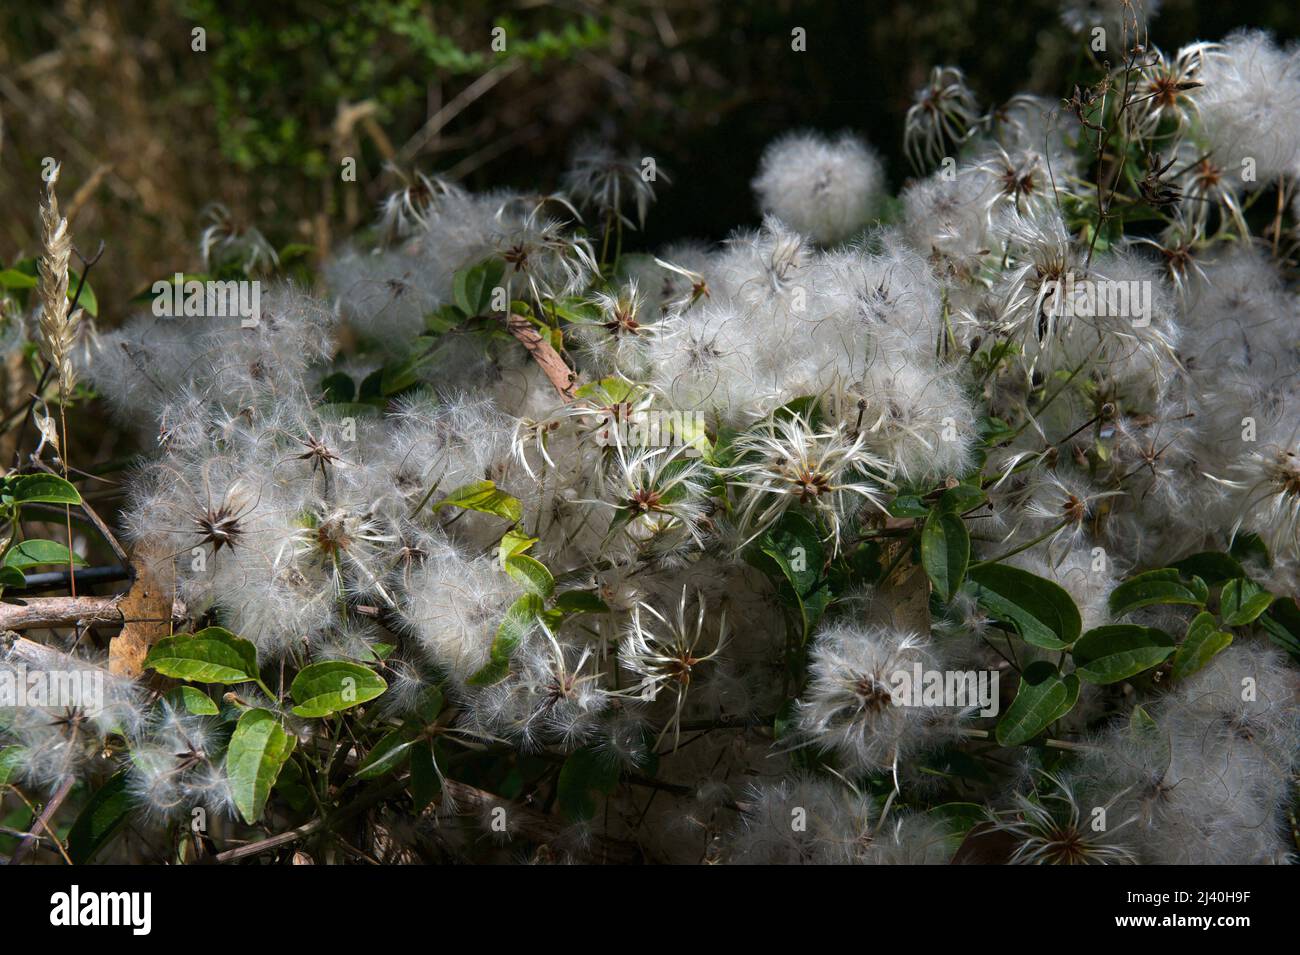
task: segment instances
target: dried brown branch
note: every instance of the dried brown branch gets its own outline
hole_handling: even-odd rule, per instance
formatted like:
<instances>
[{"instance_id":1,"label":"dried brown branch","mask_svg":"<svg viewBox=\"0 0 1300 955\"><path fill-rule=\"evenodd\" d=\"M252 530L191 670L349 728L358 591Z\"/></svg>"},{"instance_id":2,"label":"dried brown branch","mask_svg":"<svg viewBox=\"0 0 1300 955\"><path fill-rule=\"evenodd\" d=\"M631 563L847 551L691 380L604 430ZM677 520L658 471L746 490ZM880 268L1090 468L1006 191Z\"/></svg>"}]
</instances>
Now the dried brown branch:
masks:
<instances>
[{"instance_id":1,"label":"dried brown branch","mask_svg":"<svg viewBox=\"0 0 1300 955\"><path fill-rule=\"evenodd\" d=\"M527 318L513 313L507 318L507 327L510 333L525 346L555 388L566 401L573 400L577 377L554 348L532 324Z\"/></svg>"},{"instance_id":2,"label":"dried brown branch","mask_svg":"<svg viewBox=\"0 0 1300 955\"><path fill-rule=\"evenodd\" d=\"M123 595L105 596L14 598L13 602L0 603L0 630L24 630L97 625L120 626L126 622L122 605ZM170 615L162 622L169 626L173 620L179 621L185 619L186 609L182 603L173 602ZM133 622L140 622L140 617L132 617Z\"/></svg>"}]
</instances>

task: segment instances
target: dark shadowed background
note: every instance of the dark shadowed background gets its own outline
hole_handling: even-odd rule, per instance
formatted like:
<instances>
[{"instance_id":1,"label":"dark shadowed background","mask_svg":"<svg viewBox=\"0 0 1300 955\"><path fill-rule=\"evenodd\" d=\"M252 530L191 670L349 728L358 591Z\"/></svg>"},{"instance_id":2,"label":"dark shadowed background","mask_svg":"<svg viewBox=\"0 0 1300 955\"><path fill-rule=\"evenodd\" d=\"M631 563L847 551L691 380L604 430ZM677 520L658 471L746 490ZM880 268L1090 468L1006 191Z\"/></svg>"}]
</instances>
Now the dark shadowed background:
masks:
<instances>
[{"instance_id":1,"label":"dark shadowed background","mask_svg":"<svg viewBox=\"0 0 1300 955\"><path fill-rule=\"evenodd\" d=\"M265 0L94 3L86 0L0 2L0 209L0 262L34 254L40 161L50 155L64 163L61 189L82 251L108 243L95 280L104 324L114 324L132 294L178 269L195 268L203 209L218 200L277 243L306 242L321 250L370 219L372 207L398 180L386 167L448 174L475 189L493 186L554 187L576 140L593 133L654 157L671 179L636 246L686 237L717 238L757 218L748 184L764 144L792 126L858 130L882 152L895 189L909 173L899 150L904 114L932 64L960 65L985 105L1024 89L1062 96L1080 49L1051 1L841 2L654 0L539 3ZM1241 25L1266 27L1286 41L1300 33L1300 7L1289 0L1242 3L1166 0L1150 31L1153 44L1170 49L1196 38L1217 39ZM358 183L340 184L340 160L358 159ZM791 50L791 30L806 30L806 53ZM491 50L494 27L504 29L505 53ZM194 30L202 28L205 51L195 51Z\"/></svg>"}]
</instances>

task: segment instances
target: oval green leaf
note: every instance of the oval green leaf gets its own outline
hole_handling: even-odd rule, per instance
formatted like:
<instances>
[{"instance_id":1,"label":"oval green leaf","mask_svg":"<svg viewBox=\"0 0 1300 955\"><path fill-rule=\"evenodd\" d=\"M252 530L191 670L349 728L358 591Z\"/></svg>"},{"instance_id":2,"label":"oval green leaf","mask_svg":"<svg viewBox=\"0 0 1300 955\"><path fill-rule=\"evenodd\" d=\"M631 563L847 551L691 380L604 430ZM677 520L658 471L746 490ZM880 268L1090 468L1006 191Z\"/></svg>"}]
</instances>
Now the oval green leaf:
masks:
<instances>
[{"instance_id":1,"label":"oval green leaf","mask_svg":"<svg viewBox=\"0 0 1300 955\"><path fill-rule=\"evenodd\" d=\"M963 583L969 560L970 540L964 521L955 513L935 509L928 514L921 534L921 553L922 563L936 591L943 601L948 602Z\"/></svg>"},{"instance_id":2,"label":"oval green leaf","mask_svg":"<svg viewBox=\"0 0 1300 955\"><path fill-rule=\"evenodd\" d=\"M1073 673L1063 677L1054 665L1046 661L1038 661L1025 669L1014 700L996 727L995 736L1001 746L1017 746L1028 742L1069 711L1077 700L1080 688L1079 678Z\"/></svg>"},{"instance_id":3,"label":"oval green leaf","mask_svg":"<svg viewBox=\"0 0 1300 955\"><path fill-rule=\"evenodd\" d=\"M1209 596L1208 587L1200 577L1192 576L1188 581L1181 578L1179 570L1175 568L1164 568L1137 575L1123 582L1112 591L1109 600L1109 606L1112 616L1117 617L1146 606L1161 604L1184 604L1203 607Z\"/></svg>"},{"instance_id":4,"label":"oval green leaf","mask_svg":"<svg viewBox=\"0 0 1300 955\"><path fill-rule=\"evenodd\" d=\"M77 566L85 566L87 562L79 555L72 552L63 544L54 541L41 539L29 539L16 544L7 551L3 562L4 566L25 570L32 567L53 565L67 566L71 563Z\"/></svg>"},{"instance_id":5,"label":"oval green leaf","mask_svg":"<svg viewBox=\"0 0 1300 955\"><path fill-rule=\"evenodd\" d=\"M128 787L128 773L124 770L111 777L103 786L92 795L70 828L66 842L69 857L75 865L87 865L121 830L129 815L131 803Z\"/></svg>"},{"instance_id":6,"label":"oval green leaf","mask_svg":"<svg viewBox=\"0 0 1300 955\"><path fill-rule=\"evenodd\" d=\"M505 559L505 571L529 592L544 598L550 597L554 590L554 578L546 567L539 561L525 554L515 554Z\"/></svg>"},{"instance_id":7,"label":"oval green leaf","mask_svg":"<svg viewBox=\"0 0 1300 955\"><path fill-rule=\"evenodd\" d=\"M1170 565L1187 578L1198 577L1211 585L1244 575L1244 571L1240 563L1229 554L1217 551L1207 551L1193 554Z\"/></svg>"},{"instance_id":8,"label":"oval green leaf","mask_svg":"<svg viewBox=\"0 0 1300 955\"><path fill-rule=\"evenodd\" d=\"M1093 684L1107 685L1132 677L1159 664L1174 653L1174 639L1161 630L1131 625L1111 625L1093 629L1084 634L1073 647L1072 654L1079 677Z\"/></svg>"},{"instance_id":9,"label":"oval green leaf","mask_svg":"<svg viewBox=\"0 0 1300 955\"><path fill-rule=\"evenodd\" d=\"M1078 639L1081 629L1081 619L1077 608L1067 592L1057 584L1018 568L997 564L970 567L968 574L971 591L981 606L996 619L1013 625L1026 642L1047 649L1063 649Z\"/></svg>"},{"instance_id":10,"label":"oval green leaf","mask_svg":"<svg viewBox=\"0 0 1300 955\"><path fill-rule=\"evenodd\" d=\"M215 702L204 693L195 687L182 685L167 693L165 698L176 709L198 716L217 716L220 712L219 708Z\"/></svg>"},{"instance_id":11,"label":"oval green leaf","mask_svg":"<svg viewBox=\"0 0 1300 955\"><path fill-rule=\"evenodd\" d=\"M946 489L940 497L938 506L940 510L958 514L963 514L972 510L980 505L987 499L987 494L976 485L959 483L953 487Z\"/></svg>"},{"instance_id":12,"label":"oval green leaf","mask_svg":"<svg viewBox=\"0 0 1300 955\"><path fill-rule=\"evenodd\" d=\"M369 701L381 695L387 688L387 682L373 671L356 663L335 660L312 664L300 671L291 684L290 693L296 704L293 708L294 715L306 718L318 718L342 711Z\"/></svg>"},{"instance_id":13,"label":"oval green leaf","mask_svg":"<svg viewBox=\"0 0 1300 955\"><path fill-rule=\"evenodd\" d=\"M522 505L518 499L499 490L492 481L486 480L469 484L456 489L432 507L435 512L444 507L452 506L492 514L517 523L522 517Z\"/></svg>"},{"instance_id":14,"label":"oval green leaf","mask_svg":"<svg viewBox=\"0 0 1300 955\"><path fill-rule=\"evenodd\" d=\"M1233 637L1231 633L1219 630L1213 615L1204 611L1192 620L1183 643L1177 648L1172 665L1172 676L1176 679L1184 679L1201 669L1216 655L1232 643Z\"/></svg>"},{"instance_id":15,"label":"oval green leaf","mask_svg":"<svg viewBox=\"0 0 1300 955\"><path fill-rule=\"evenodd\" d=\"M50 503L74 505L82 504L82 500L76 488L69 482L54 475L41 474L19 476L7 482L4 493L18 503Z\"/></svg>"},{"instance_id":16,"label":"oval green leaf","mask_svg":"<svg viewBox=\"0 0 1300 955\"><path fill-rule=\"evenodd\" d=\"M567 615L582 613L610 613L610 608L596 591L582 590L570 590L560 593L555 600L554 607Z\"/></svg>"},{"instance_id":17,"label":"oval green leaf","mask_svg":"<svg viewBox=\"0 0 1300 955\"><path fill-rule=\"evenodd\" d=\"M264 709L251 709L241 716L229 743L226 759L226 772L235 806L248 824L253 824L261 817L271 790L279 776L281 769L295 747L296 739L285 731L274 714Z\"/></svg>"},{"instance_id":18,"label":"oval green leaf","mask_svg":"<svg viewBox=\"0 0 1300 955\"><path fill-rule=\"evenodd\" d=\"M13 745L0 750L0 787L8 784L10 780L16 777L24 756L24 747Z\"/></svg>"},{"instance_id":19,"label":"oval green leaf","mask_svg":"<svg viewBox=\"0 0 1300 955\"><path fill-rule=\"evenodd\" d=\"M1300 605L1292 598L1286 597L1275 601L1260 619L1260 624L1269 635L1271 641L1284 649L1300 663Z\"/></svg>"},{"instance_id":20,"label":"oval green leaf","mask_svg":"<svg viewBox=\"0 0 1300 955\"><path fill-rule=\"evenodd\" d=\"M150 651L143 665L165 676L194 682L228 684L255 681L258 677L256 649L252 643L220 627L208 627L194 634L183 634L161 639Z\"/></svg>"},{"instance_id":21,"label":"oval green leaf","mask_svg":"<svg viewBox=\"0 0 1300 955\"><path fill-rule=\"evenodd\" d=\"M619 768L617 763L605 754L593 748L587 747L575 751L566 760L560 771L557 783L558 802L564 814L574 822L592 818L597 810L596 795L613 793L619 779Z\"/></svg>"},{"instance_id":22,"label":"oval green leaf","mask_svg":"<svg viewBox=\"0 0 1300 955\"><path fill-rule=\"evenodd\" d=\"M520 597L507 611L500 625L490 650L489 661L469 678L468 684L474 686L492 685L508 677L512 654L545 611L545 607L540 597L534 594L528 593Z\"/></svg>"},{"instance_id":23,"label":"oval green leaf","mask_svg":"<svg viewBox=\"0 0 1300 955\"><path fill-rule=\"evenodd\" d=\"M1273 595L1248 578L1243 577L1230 580L1223 585L1220 598L1220 615L1225 626L1243 626L1256 620L1273 603Z\"/></svg>"},{"instance_id":24,"label":"oval green leaf","mask_svg":"<svg viewBox=\"0 0 1300 955\"><path fill-rule=\"evenodd\" d=\"M366 780L377 778L399 767L407 757L411 748L417 739L405 737L400 729L391 731L383 736L366 757L358 768L356 774L358 778Z\"/></svg>"},{"instance_id":25,"label":"oval green leaf","mask_svg":"<svg viewBox=\"0 0 1300 955\"><path fill-rule=\"evenodd\" d=\"M422 739L413 745L410 752L410 782L409 786L413 802L413 810L418 814L432 802L440 788L433 749L430 741Z\"/></svg>"}]
</instances>

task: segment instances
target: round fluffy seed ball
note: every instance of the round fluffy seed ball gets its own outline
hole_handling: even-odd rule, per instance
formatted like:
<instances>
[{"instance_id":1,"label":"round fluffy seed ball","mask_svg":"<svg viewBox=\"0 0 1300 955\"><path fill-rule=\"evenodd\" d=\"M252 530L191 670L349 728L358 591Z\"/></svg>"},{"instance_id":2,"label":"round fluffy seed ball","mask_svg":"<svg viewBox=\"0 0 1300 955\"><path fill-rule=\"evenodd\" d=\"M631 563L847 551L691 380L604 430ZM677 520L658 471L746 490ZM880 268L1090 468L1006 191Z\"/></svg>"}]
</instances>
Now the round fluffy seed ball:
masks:
<instances>
[{"instance_id":1,"label":"round fluffy seed ball","mask_svg":"<svg viewBox=\"0 0 1300 955\"><path fill-rule=\"evenodd\" d=\"M850 237L866 223L878 199L883 183L883 170L878 156L859 138L845 132L833 140L812 132L796 132L779 138L768 145L762 157L758 174L752 184L763 213L773 215L795 230L823 245L832 245Z\"/></svg>"}]
</instances>

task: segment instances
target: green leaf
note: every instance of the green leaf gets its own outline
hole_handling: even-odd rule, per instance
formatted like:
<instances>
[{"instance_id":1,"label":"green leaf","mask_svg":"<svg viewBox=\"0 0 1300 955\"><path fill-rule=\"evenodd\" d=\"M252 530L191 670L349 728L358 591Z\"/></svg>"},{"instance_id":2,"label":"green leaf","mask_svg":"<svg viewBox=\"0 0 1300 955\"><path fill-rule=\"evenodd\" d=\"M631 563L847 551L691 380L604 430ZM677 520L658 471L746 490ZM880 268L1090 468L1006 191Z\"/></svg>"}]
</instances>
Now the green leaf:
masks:
<instances>
[{"instance_id":1,"label":"green leaf","mask_svg":"<svg viewBox=\"0 0 1300 955\"><path fill-rule=\"evenodd\" d=\"M968 589L987 612L996 619L1012 625L1026 642L1047 649L1063 649L1078 639L1081 629L1081 620L1078 610L1067 592L1058 585L1021 569L999 564L975 565L968 572Z\"/></svg>"},{"instance_id":2,"label":"green leaf","mask_svg":"<svg viewBox=\"0 0 1300 955\"><path fill-rule=\"evenodd\" d=\"M305 811L314 805L312 794L305 781L303 772L295 761L289 760L284 763L273 789L294 811L301 812Z\"/></svg>"},{"instance_id":3,"label":"green leaf","mask_svg":"<svg viewBox=\"0 0 1300 955\"><path fill-rule=\"evenodd\" d=\"M365 780L377 778L401 766L409 754L411 747L415 745L416 739L405 736L402 730L396 729L384 735L361 763L356 772L357 778Z\"/></svg>"},{"instance_id":4,"label":"green leaf","mask_svg":"<svg viewBox=\"0 0 1300 955\"><path fill-rule=\"evenodd\" d=\"M1121 681L1158 665L1174 653L1174 639L1162 630L1131 625L1111 625L1093 629L1084 634L1073 647L1072 654L1078 675L1090 683L1105 685Z\"/></svg>"},{"instance_id":5,"label":"green leaf","mask_svg":"<svg viewBox=\"0 0 1300 955\"><path fill-rule=\"evenodd\" d=\"M1240 563L1228 554L1216 551L1207 551L1194 554L1170 565L1178 570L1183 577L1199 577L1211 586L1236 577L1244 577L1244 571Z\"/></svg>"},{"instance_id":6,"label":"green leaf","mask_svg":"<svg viewBox=\"0 0 1300 955\"><path fill-rule=\"evenodd\" d=\"M624 378L617 376L611 376L580 386L575 393L576 397L583 398L597 398L603 406L611 406L632 400L635 395L636 388L635 384Z\"/></svg>"},{"instance_id":7,"label":"green leaf","mask_svg":"<svg viewBox=\"0 0 1300 955\"><path fill-rule=\"evenodd\" d=\"M977 429L986 445L992 447L1014 438L1018 433L1016 429L998 417L984 416L977 423ZM1001 343L1000 355L994 357L994 362L999 362L1008 355L1019 354L1019 349L1009 343Z\"/></svg>"},{"instance_id":8,"label":"green leaf","mask_svg":"<svg viewBox=\"0 0 1300 955\"><path fill-rule=\"evenodd\" d=\"M466 316L453 304L448 303L431 313L425 316L425 333L432 335L441 335L461 325L465 320Z\"/></svg>"},{"instance_id":9,"label":"green leaf","mask_svg":"<svg viewBox=\"0 0 1300 955\"><path fill-rule=\"evenodd\" d=\"M598 595L595 591L581 590L571 590L560 593L555 600L555 608L562 611L566 615L581 613L605 613L610 612L610 608Z\"/></svg>"},{"instance_id":10,"label":"green leaf","mask_svg":"<svg viewBox=\"0 0 1300 955\"><path fill-rule=\"evenodd\" d=\"M882 548L878 541L868 540L846 554L842 555L842 559L832 568L839 580L839 591L863 583L874 583L878 581L884 569L882 565Z\"/></svg>"},{"instance_id":11,"label":"green leaf","mask_svg":"<svg viewBox=\"0 0 1300 955\"><path fill-rule=\"evenodd\" d=\"M513 527L502 536L498 546L498 559L504 568L505 561L510 557L519 554L523 554L537 542L538 538L530 537L518 529Z\"/></svg>"},{"instance_id":12,"label":"green leaf","mask_svg":"<svg viewBox=\"0 0 1300 955\"><path fill-rule=\"evenodd\" d=\"M1168 735L1162 731L1157 722L1141 704L1132 709L1129 722L1129 734L1130 738L1141 743L1145 750L1153 755L1149 759L1148 765L1167 765L1171 755L1170 750L1171 741Z\"/></svg>"},{"instance_id":13,"label":"green leaf","mask_svg":"<svg viewBox=\"0 0 1300 955\"><path fill-rule=\"evenodd\" d=\"M326 403L337 404L348 404L353 402L356 395L356 385L350 375L340 371L327 376L321 381Z\"/></svg>"},{"instance_id":14,"label":"green leaf","mask_svg":"<svg viewBox=\"0 0 1300 955\"><path fill-rule=\"evenodd\" d=\"M414 351L406 357L394 363L385 365L382 370L379 387L383 395L392 396L411 387L419 381L421 369L433 361L437 351L430 347L428 340L419 339Z\"/></svg>"},{"instance_id":15,"label":"green leaf","mask_svg":"<svg viewBox=\"0 0 1300 955\"><path fill-rule=\"evenodd\" d=\"M82 288L80 297L78 301L78 307L85 309L86 313L94 317L98 317L98 300L88 281ZM75 270L69 269L68 295L69 303L73 299L81 278Z\"/></svg>"},{"instance_id":16,"label":"green leaf","mask_svg":"<svg viewBox=\"0 0 1300 955\"><path fill-rule=\"evenodd\" d=\"M414 715L426 726L432 724L441 712L445 702L444 695L440 686L433 686L425 689L418 697L414 707Z\"/></svg>"},{"instance_id":17,"label":"green leaf","mask_svg":"<svg viewBox=\"0 0 1300 955\"><path fill-rule=\"evenodd\" d=\"M303 258L309 258L315 255L318 248L313 244L297 242L289 242L277 253L281 265Z\"/></svg>"},{"instance_id":18,"label":"green leaf","mask_svg":"<svg viewBox=\"0 0 1300 955\"><path fill-rule=\"evenodd\" d=\"M22 763L25 750L22 746L12 745L0 750L0 787L8 784L10 780L16 776L18 770Z\"/></svg>"},{"instance_id":19,"label":"green leaf","mask_svg":"<svg viewBox=\"0 0 1300 955\"><path fill-rule=\"evenodd\" d=\"M1229 553L1239 561L1254 561L1265 567L1270 567L1271 561L1267 547L1263 540L1255 533L1248 532L1238 534L1232 542L1229 548Z\"/></svg>"},{"instance_id":20,"label":"green leaf","mask_svg":"<svg viewBox=\"0 0 1300 955\"><path fill-rule=\"evenodd\" d=\"M51 540L29 539L11 547L4 557L4 566L24 570L37 566L58 565L67 566L70 562L78 566L85 566L87 562L81 556L69 551L65 545Z\"/></svg>"},{"instance_id":21,"label":"green leaf","mask_svg":"<svg viewBox=\"0 0 1300 955\"><path fill-rule=\"evenodd\" d=\"M824 556L824 551L818 531L807 518L795 512L787 512L765 533L760 541L760 551L774 560L797 595L803 596L811 592L819 582Z\"/></svg>"},{"instance_id":22,"label":"green leaf","mask_svg":"<svg viewBox=\"0 0 1300 955\"><path fill-rule=\"evenodd\" d=\"M831 598L826 588L818 589L824 557L824 551L818 531L803 515L787 511L757 542L758 550L774 562L791 587L801 618L805 642Z\"/></svg>"},{"instance_id":23,"label":"green leaf","mask_svg":"<svg viewBox=\"0 0 1300 955\"><path fill-rule=\"evenodd\" d=\"M554 578L546 567L539 561L525 554L517 554L505 559L505 571L529 592L544 598L550 597L554 590Z\"/></svg>"},{"instance_id":24,"label":"green leaf","mask_svg":"<svg viewBox=\"0 0 1300 955\"><path fill-rule=\"evenodd\" d=\"M1260 619L1260 624L1269 635L1271 641L1285 649L1300 663L1300 607L1294 599L1289 597L1276 600L1269 609Z\"/></svg>"},{"instance_id":25,"label":"green leaf","mask_svg":"<svg viewBox=\"0 0 1300 955\"><path fill-rule=\"evenodd\" d=\"M423 739L416 742L410 749L410 791L412 795L413 811L417 814L430 805L440 788L432 746L429 740Z\"/></svg>"},{"instance_id":26,"label":"green leaf","mask_svg":"<svg viewBox=\"0 0 1300 955\"><path fill-rule=\"evenodd\" d=\"M1142 705L1136 705L1130 715L1130 724L1129 729L1132 736L1136 737L1158 731L1158 723L1149 714Z\"/></svg>"},{"instance_id":27,"label":"green leaf","mask_svg":"<svg viewBox=\"0 0 1300 955\"><path fill-rule=\"evenodd\" d=\"M0 286L9 289L16 289L21 290L35 288L38 283L37 278L16 269L9 268L0 271Z\"/></svg>"},{"instance_id":28,"label":"green leaf","mask_svg":"<svg viewBox=\"0 0 1300 955\"><path fill-rule=\"evenodd\" d=\"M963 583L969 561L970 541L964 522L956 513L932 510L927 517L921 535L921 555L922 563L936 591L945 602L949 601Z\"/></svg>"},{"instance_id":29,"label":"green leaf","mask_svg":"<svg viewBox=\"0 0 1300 955\"><path fill-rule=\"evenodd\" d=\"M516 600L507 611L499 627L491 648L488 663L469 678L468 684L474 686L492 685L504 679L509 673L510 660L514 650L523 640L541 616L545 609L542 599L535 594L527 593Z\"/></svg>"},{"instance_id":30,"label":"green leaf","mask_svg":"<svg viewBox=\"0 0 1300 955\"><path fill-rule=\"evenodd\" d=\"M600 322L602 318L599 306L591 302L575 297L555 299L551 304L557 314L566 321L573 323L588 324Z\"/></svg>"},{"instance_id":31,"label":"green leaf","mask_svg":"<svg viewBox=\"0 0 1300 955\"><path fill-rule=\"evenodd\" d=\"M113 776L98 790L92 795L70 828L66 840L67 851L72 862L77 865L88 864L122 829L129 816L131 801L128 789L128 773L124 770Z\"/></svg>"},{"instance_id":32,"label":"green leaf","mask_svg":"<svg viewBox=\"0 0 1300 955\"><path fill-rule=\"evenodd\" d=\"M474 317L486 314L490 307L493 290L501 285L501 281L504 274L505 263L499 259L493 258L474 266L455 273L453 280L453 296L456 306L468 316Z\"/></svg>"},{"instance_id":33,"label":"green leaf","mask_svg":"<svg viewBox=\"0 0 1300 955\"><path fill-rule=\"evenodd\" d=\"M3 495L17 503L50 503L74 505L82 504L82 500L76 488L69 482L54 475L42 474L16 476L6 480L3 487Z\"/></svg>"},{"instance_id":34,"label":"green leaf","mask_svg":"<svg viewBox=\"0 0 1300 955\"><path fill-rule=\"evenodd\" d=\"M792 399L773 411L771 417L776 420L791 421L797 417L803 419L811 428L815 429L819 427L824 417L820 397L815 395L804 395Z\"/></svg>"},{"instance_id":35,"label":"green leaf","mask_svg":"<svg viewBox=\"0 0 1300 955\"><path fill-rule=\"evenodd\" d=\"M977 507L987 499L986 493L980 488L974 485L962 483L945 490L939 498L939 508L944 511L959 514L963 514Z\"/></svg>"},{"instance_id":36,"label":"green leaf","mask_svg":"<svg viewBox=\"0 0 1300 955\"><path fill-rule=\"evenodd\" d=\"M899 518L909 518L924 517L929 514L930 509L918 495L912 494L900 494L886 505L886 510L891 516Z\"/></svg>"},{"instance_id":37,"label":"green leaf","mask_svg":"<svg viewBox=\"0 0 1300 955\"><path fill-rule=\"evenodd\" d=\"M1174 679L1184 679L1201 669L1218 653L1231 644L1233 637L1231 633L1219 630L1214 616L1207 612L1202 612L1195 617L1189 626L1186 637L1175 653L1172 665L1172 675Z\"/></svg>"},{"instance_id":38,"label":"green leaf","mask_svg":"<svg viewBox=\"0 0 1300 955\"><path fill-rule=\"evenodd\" d=\"M804 636L805 642L820 620L835 598L828 584L801 598L801 606L804 623Z\"/></svg>"},{"instance_id":39,"label":"green leaf","mask_svg":"<svg viewBox=\"0 0 1300 955\"><path fill-rule=\"evenodd\" d=\"M522 506L519 500L497 489L493 481L485 480L459 487L432 507L435 512L444 507L452 506L492 514L517 523L522 517Z\"/></svg>"},{"instance_id":40,"label":"green leaf","mask_svg":"<svg viewBox=\"0 0 1300 955\"><path fill-rule=\"evenodd\" d=\"M250 709L241 716L229 743L225 764L233 801L244 820L251 825L260 820L272 788L296 744L296 739L285 731L274 714L264 709Z\"/></svg>"},{"instance_id":41,"label":"green leaf","mask_svg":"<svg viewBox=\"0 0 1300 955\"><path fill-rule=\"evenodd\" d=\"M1112 616L1117 617L1143 607L1160 604L1184 604L1203 607L1208 599L1209 593L1207 585L1200 577L1194 576L1185 582L1176 568L1164 568L1137 575L1119 584L1112 592L1109 599L1109 606Z\"/></svg>"},{"instance_id":42,"label":"green leaf","mask_svg":"<svg viewBox=\"0 0 1300 955\"><path fill-rule=\"evenodd\" d=\"M959 843L974 826L989 821L990 814L987 808L977 803L963 802L950 802L934 806L925 813L935 819L947 830L952 841Z\"/></svg>"},{"instance_id":43,"label":"green leaf","mask_svg":"<svg viewBox=\"0 0 1300 955\"><path fill-rule=\"evenodd\" d=\"M1244 577L1231 580L1224 584L1220 598L1220 615L1225 626L1243 626L1257 619L1273 602L1273 595L1249 579Z\"/></svg>"},{"instance_id":44,"label":"green leaf","mask_svg":"<svg viewBox=\"0 0 1300 955\"><path fill-rule=\"evenodd\" d=\"M18 569L10 567L0 567L0 587L24 587L26 583L25 575Z\"/></svg>"},{"instance_id":45,"label":"green leaf","mask_svg":"<svg viewBox=\"0 0 1300 955\"><path fill-rule=\"evenodd\" d=\"M331 660L309 665L300 671L291 684L290 693L296 704L293 708L294 715L306 718L324 717L367 702L380 696L387 688L386 681L369 668L348 661Z\"/></svg>"},{"instance_id":46,"label":"green leaf","mask_svg":"<svg viewBox=\"0 0 1300 955\"><path fill-rule=\"evenodd\" d=\"M168 692L165 697L174 708L196 716L214 716L219 715L220 709L213 700L197 688L186 685L182 685Z\"/></svg>"},{"instance_id":47,"label":"green leaf","mask_svg":"<svg viewBox=\"0 0 1300 955\"><path fill-rule=\"evenodd\" d=\"M569 819L575 821L587 820L594 816L597 808L595 795L612 793L619 781L619 770L617 762L593 748L582 748L571 754L562 766L557 783L558 800L562 810Z\"/></svg>"},{"instance_id":48,"label":"green leaf","mask_svg":"<svg viewBox=\"0 0 1300 955\"><path fill-rule=\"evenodd\" d=\"M144 666L168 677L202 683L232 684L257 680L258 676L256 649L252 643L220 627L208 627L194 634L182 634L162 639L151 649L144 662Z\"/></svg>"},{"instance_id":49,"label":"green leaf","mask_svg":"<svg viewBox=\"0 0 1300 955\"><path fill-rule=\"evenodd\" d=\"M1079 677L1072 673L1063 677L1054 665L1046 661L1038 661L1028 666L1024 671L1014 700L996 727L995 736L1001 746L1017 746L1028 742L1069 711L1077 700L1080 689Z\"/></svg>"}]
</instances>

